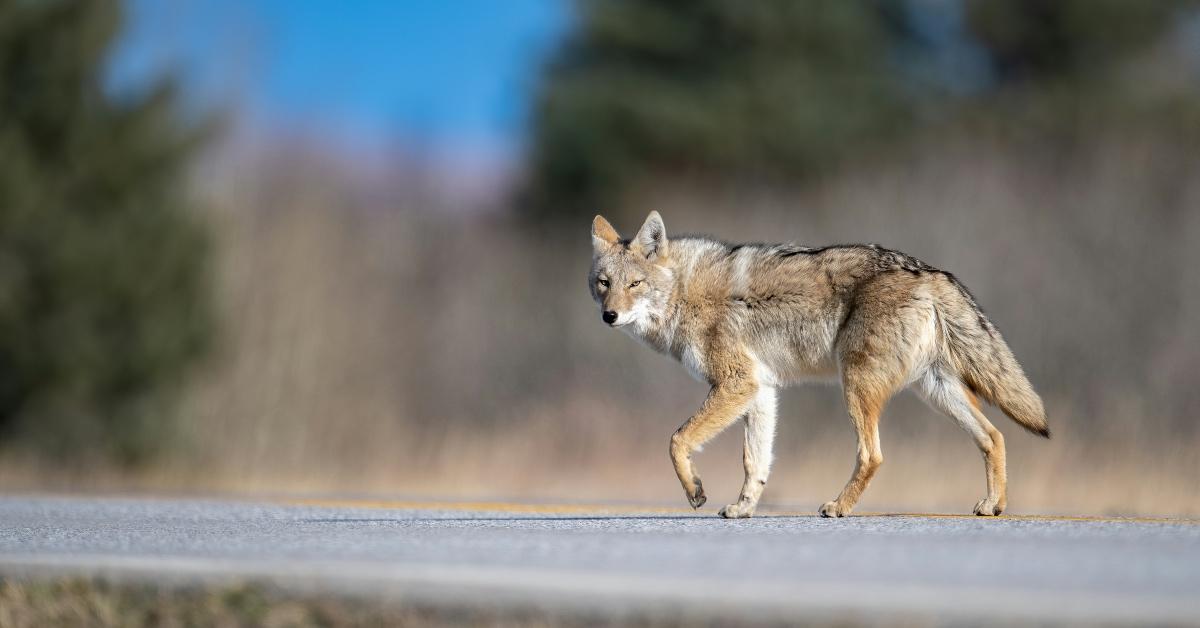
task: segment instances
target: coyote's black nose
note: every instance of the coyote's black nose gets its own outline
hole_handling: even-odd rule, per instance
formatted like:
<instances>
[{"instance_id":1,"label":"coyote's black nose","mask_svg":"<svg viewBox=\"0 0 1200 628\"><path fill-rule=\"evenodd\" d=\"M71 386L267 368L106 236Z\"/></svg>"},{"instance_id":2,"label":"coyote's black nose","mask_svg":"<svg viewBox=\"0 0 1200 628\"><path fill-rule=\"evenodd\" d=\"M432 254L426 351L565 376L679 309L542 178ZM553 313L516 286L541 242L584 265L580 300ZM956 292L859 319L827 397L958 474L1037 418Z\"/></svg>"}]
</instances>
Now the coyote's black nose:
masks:
<instances>
[{"instance_id":1,"label":"coyote's black nose","mask_svg":"<svg viewBox=\"0 0 1200 628\"><path fill-rule=\"evenodd\" d=\"M611 325L617 321L618 315L615 311L604 311L602 314L602 318L604 322Z\"/></svg>"}]
</instances>

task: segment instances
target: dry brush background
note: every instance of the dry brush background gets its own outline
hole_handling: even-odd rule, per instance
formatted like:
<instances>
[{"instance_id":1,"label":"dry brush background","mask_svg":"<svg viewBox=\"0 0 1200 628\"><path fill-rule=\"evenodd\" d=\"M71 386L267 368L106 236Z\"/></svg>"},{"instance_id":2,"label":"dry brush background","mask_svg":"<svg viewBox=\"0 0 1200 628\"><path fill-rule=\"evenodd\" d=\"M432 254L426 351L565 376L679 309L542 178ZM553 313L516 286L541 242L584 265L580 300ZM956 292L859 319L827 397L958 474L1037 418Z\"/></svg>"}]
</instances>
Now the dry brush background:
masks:
<instances>
[{"instance_id":1,"label":"dry brush background","mask_svg":"<svg viewBox=\"0 0 1200 628\"><path fill-rule=\"evenodd\" d=\"M446 193L419 175L400 176L300 145L213 160L197 177L218 236L218 289L224 340L183 407L184 450L137 474L77 472L10 458L3 476L10 487L130 488L253 493L328 493L437 498L502 498L683 503L666 458L667 437L701 402L705 390L675 364L601 324L584 284L590 253L585 223L572 234L528 228L501 209ZM672 233L711 233L730 240L790 240L811 244L868 240L904 250L962 277L1006 336L1047 404L1055 439L1035 440L993 409L989 415L1008 437L1012 512L1053 512L1200 514L1200 432L1194 419L1200 406L1195 374L1200 367L1200 297L1194 272L1200 265L1200 158L1169 136L1110 132L1064 152L1037 141L1015 141L978 132L937 137L879 156L871 166L828 175L795 189L757 184L711 186L684 178L639 188L624 201L619 216L659 209ZM907 392L890 404L881 427L886 462L860 509L966 511L983 490L982 462L968 437ZM837 491L853 465L853 437L835 386L807 386L783 394L776 466L765 503L810 508ZM740 429L734 427L697 458L715 505L733 498L740 482Z\"/></svg>"},{"instance_id":2,"label":"dry brush background","mask_svg":"<svg viewBox=\"0 0 1200 628\"><path fill-rule=\"evenodd\" d=\"M733 241L878 242L960 276L998 325L1046 402L1054 440L1034 439L993 410L994 423L1008 436L1011 512L1200 515L1200 280L1200 1L972 0L870 2L764 0L745 6L714 0L579 0L524 8L564 21L518 54L522 70L493 84L506 120L490 141L443 115L469 99L449 87L499 77L483 49L458 41L451 26L517 39L487 12L462 8L423 22L421 3L399 6L386 20L358 10L317 19L304 42L320 58L356 53L336 64L315 68L269 29L240 31L244 16L217 2L211 20L188 20L187 6L103 0L0 4L0 489L321 495L685 503L667 460L667 438L697 407L706 391L678 366L603 325L585 287L591 214L601 211L628 234L652 208L663 213L669 234L702 232ZM859 509L968 512L985 488L981 459L967 435L908 393L897 396L881 421L885 463ZM810 386L785 392L768 505L811 510L839 490L853 466L854 441L837 386ZM141 86L109 85L112 55L143 30L159 43L129 52L136 67L195 39L201 64L165 65ZM735 497L741 474L740 429L733 428L697 458L714 508ZM441 104L359 121L343 79ZM307 80L274 106L302 111L314 93L334 108L296 118L255 108L265 87L290 74ZM209 113L192 74L203 68L231 83ZM258 5L246 10L268 27L308 14ZM356 33L387 27L368 52ZM235 46L215 35L227 30L247 37Z\"/></svg>"}]
</instances>

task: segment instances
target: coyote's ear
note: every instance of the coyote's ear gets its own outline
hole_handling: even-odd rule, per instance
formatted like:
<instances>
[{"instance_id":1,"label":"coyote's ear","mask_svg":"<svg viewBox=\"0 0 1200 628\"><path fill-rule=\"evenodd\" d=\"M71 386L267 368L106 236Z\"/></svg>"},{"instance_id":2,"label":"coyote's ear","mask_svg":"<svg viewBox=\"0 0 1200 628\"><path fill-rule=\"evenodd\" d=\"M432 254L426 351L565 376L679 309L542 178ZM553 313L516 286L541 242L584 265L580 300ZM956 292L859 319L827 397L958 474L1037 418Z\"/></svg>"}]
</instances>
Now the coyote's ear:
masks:
<instances>
[{"instance_id":1,"label":"coyote's ear","mask_svg":"<svg viewBox=\"0 0 1200 628\"><path fill-rule=\"evenodd\" d=\"M651 211L638 233L631 243L630 250L647 258L652 261L667 258L668 244L663 220L657 211Z\"/></svg>"},{"instance_id":2,"label":"coyote's ear","mask_svg":"<svg viewBox=\"0 0 1200 628\"><path fill-rule=\"evenodd\" d=\"M598 214L594 219L592 225L592 240L594 251L601 252L620 242L620 236L607 220Z\"/></svg>"}]
</instances>

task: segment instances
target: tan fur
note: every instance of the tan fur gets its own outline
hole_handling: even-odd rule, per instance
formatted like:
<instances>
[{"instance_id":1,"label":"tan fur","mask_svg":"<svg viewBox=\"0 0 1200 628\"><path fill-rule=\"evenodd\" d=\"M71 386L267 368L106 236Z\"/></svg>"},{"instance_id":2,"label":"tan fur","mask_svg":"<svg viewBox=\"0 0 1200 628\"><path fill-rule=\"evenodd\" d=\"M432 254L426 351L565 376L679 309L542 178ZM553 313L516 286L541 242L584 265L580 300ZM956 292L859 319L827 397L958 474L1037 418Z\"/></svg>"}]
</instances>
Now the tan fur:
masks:
<instances>
[{"instance_id":1,"label":"tan fur","mask_svg":"<svg viewBox=\"0 0 1200 628\"><path fill-rule=\"evenodd\" d=\"M930 405L951 417L974 438L985 459L987 496L976 505L976 514L998 515L1006 508L1005 440L980 411L977 395L993 403L1025 428L1048 437L1042 404L995 327L985 317L968 291L955 278L912 257L869 244L811 248L787 244L732 245L705 238L668 239L661 217L652 211L635 237L624 241L606 220L597 215L592 227L593 263L589 279L591 292L608 321L656 350L678 359L693 375L712 386L703 406L671 437L670 456L690 504L697 508L707 500L690 456L740 417L746 421L746 439L743 456L746 478L738 501L721 509L722 517L751 517L768 478L775 425L775 391L781 387L815 379L840 378L858 442L855 469L840 495L820 508L822 516L843 516L851 511L883 461L878 432L879 417L888 400L901 389L916 383Z\"/></svg>"}]
</instances>

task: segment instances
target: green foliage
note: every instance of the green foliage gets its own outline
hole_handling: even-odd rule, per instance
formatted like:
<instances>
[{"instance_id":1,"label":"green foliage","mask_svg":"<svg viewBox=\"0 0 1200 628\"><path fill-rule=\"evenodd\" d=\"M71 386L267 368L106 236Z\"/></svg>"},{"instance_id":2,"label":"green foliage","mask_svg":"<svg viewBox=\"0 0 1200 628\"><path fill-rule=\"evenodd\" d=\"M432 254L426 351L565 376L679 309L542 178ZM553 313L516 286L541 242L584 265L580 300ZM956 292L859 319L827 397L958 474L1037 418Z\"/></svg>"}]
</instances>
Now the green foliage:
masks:
<instances>
[{"instance_id":1,"label":"green foliage","mask_svg":"<svg viewBox=\"0 0 1200 628\"><path fill-rule=\"evenodd\" d=\"M1041 80L1084 79L1102 74L1127 55L1143 48L1161 35L1170 18L1188 1L1154 0L1147 2L1130 2L1126 0L968 0L968 25L978 40L989 52L998 80L1004 84Z\"/></svg>"},{"instance_id":2,"label":"green foliage","mask_svg":"<svg viewBox=\"0 0 1200 628\"><path fill-rule=\"evenodd\" d=\"M1087 145L1088 139L1107 129L1144 137L1171 136L1185 142L1200 138L1200 84L1194 74L1197 50L1195 22L1200 16L1200 3L1195 0L1158 0L1151 2L1124 2L1120 0L965 0L967 33L987 52L993 80L988 90L960 106L962 117L1006 133L1058 144L1059 149Z\"/></svg>"},{"instance_id":3,"label":"green foliage","mask_svg":"<svg viewBox=\"0 0 1200 628\"><path fill-rule=\"evenodd\" d=\"M143 96L114 100L103 91L102 74L105 53L119 23L119 7L111 0L60 0L40 2L0 0L0 428L9 442L16 438L64 458L110 458L128 464L145 459L168 435L170 401L183 376L209 344L211 321L207 232L180 196L180 178L200 135L179 120L169 84L160 86Z\"/></svg>"},{"instance_id":4,"label":"green foliage","mask_svg":"<svg viewBox=\"0 0 1200 628\"><path fill-rule=\"evenodd\" d=\"M586 212L595 204L611 201L622 185L647 170L735 171L766 176L815 168L841 153L845 146L885 136L904 123L909 114L898 78L888 70L887 50L893 34L883 12L870 3L835 0L764 0L747 4L715 0L600 0L580 2L579 27L547 69L535 119L531 210L552 214L568 208Z\"/></svg>"},{"instance_id":5,"label":"green foliage","mask_svg":"<svg viewBox=\"0 0 1200 628\"><path fill-rule=\"evenodd\" d=\"M873 148L959 117L998 121L1013 113L1012 106L1040 115L1050 127L1072 120L1082 105L1102 111L1131 87L1116 84L1113 70L1160 40L1191 0L949 0L943 3L896 0L851 3L840 0L761 0L744 4L720 0L579 0L576 29L546 68L535 113L528 183L520 207L532 217L576 220L599 209L619 211L622 194L649 178L665 174L727 180L801 177L868 155ZM940 80L971 86L965 89L930 82L922 71L948 56L961 58L979 54L980 64L956 67Z\"/></svg>"}]
</instances>

